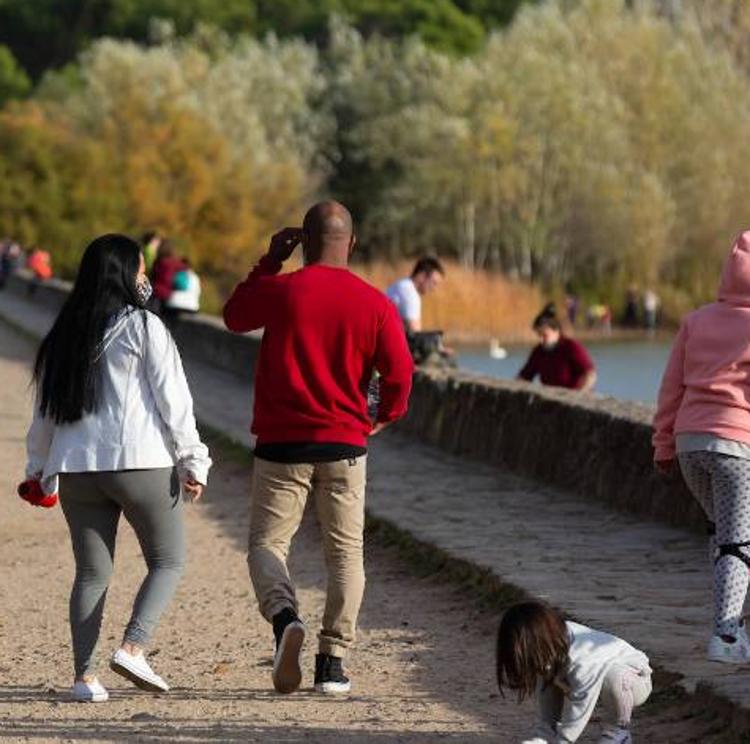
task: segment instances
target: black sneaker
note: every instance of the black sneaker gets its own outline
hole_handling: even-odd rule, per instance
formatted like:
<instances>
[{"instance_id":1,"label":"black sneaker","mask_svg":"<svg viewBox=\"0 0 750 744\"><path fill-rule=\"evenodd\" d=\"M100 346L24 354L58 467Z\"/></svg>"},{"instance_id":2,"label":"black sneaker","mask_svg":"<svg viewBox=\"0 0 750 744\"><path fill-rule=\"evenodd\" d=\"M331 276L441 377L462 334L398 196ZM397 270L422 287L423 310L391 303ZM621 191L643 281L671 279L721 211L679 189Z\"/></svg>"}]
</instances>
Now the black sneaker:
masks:
<instances>
[{"instance_id":1,"label":"black sneaker","mask_svg":"<svg viewBox=\"0 0 750 744\"><path fill-rule=\"evenodd\" d=\"M292 609L286 608L273 617L273 628L276 644L272 676L274 687L277 692L288 694L297 690L301 683L302 675L300 663L300 655L306 634L305 626Z\"/></svg>"},{"instance_id":2,"label":"black sneaker","mask_svg":"<svg viewBox=\"0 0 750 744\"><path fill-rule=\"evenodd\" d=\"M348 693L351 689L351 682L343 673L342 658L324 654L316 654L314 687L317 692L329 694L335 694Z\"/></svg>"}]
</instances>

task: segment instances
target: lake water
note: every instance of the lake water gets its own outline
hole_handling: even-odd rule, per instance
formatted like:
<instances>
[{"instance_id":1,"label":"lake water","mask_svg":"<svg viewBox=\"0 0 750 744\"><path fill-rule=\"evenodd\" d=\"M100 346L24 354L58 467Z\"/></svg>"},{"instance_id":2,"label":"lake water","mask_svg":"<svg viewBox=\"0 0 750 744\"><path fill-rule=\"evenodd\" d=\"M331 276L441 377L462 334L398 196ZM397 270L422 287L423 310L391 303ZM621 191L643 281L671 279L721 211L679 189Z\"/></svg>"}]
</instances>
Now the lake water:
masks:
<instances>
[{"instance_id":1,"label":"lake water","mask_svg":"<svg viewBox=\"0 0 750 744\"><path fill-rule=\"evenodd\" d=\"M590 342L585 344L596 365L598 378L595 391L624 400L638 401L650 404L655 403L662 374L669 355L670 344L660 339L656 340L606 342ZM525 362L532 347L507 347L508 356L504 359L494 359L490 357L488 348L459 348L458 353L460 367L489 376L504 378L514 378Z\"/></svg>"}]
</instances>

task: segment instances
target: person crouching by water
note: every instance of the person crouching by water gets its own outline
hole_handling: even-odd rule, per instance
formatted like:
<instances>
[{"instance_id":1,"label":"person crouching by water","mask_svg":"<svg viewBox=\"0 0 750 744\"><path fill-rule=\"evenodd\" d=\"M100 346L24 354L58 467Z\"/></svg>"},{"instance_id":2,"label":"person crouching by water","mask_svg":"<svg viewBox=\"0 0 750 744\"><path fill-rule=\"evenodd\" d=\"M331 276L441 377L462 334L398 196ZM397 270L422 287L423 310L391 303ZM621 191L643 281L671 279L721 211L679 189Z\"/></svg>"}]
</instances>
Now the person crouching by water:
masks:
<instances>
[{"instance_id":1,"label":"person crouching by water","mask_svg":"<svg viewBox=\"0 0 750 744\"><path fill-rule=\"evenodd\" d=\"M526 363L518 375L518 379L532 381L538 376L542 384L584 391L592 390L597 380L594 364L585 348L577 341L564 335L553 303L549 303L534 320L532 327L541 341L532 351Z\"/></svg>"},{"instance_id":2,"label":"person crouching by water","mask_svg":"<svg viewBox=\"0 0 750 744\"><path fill-rule=\"evenodd\" d=\"M713 634L708 641L707 656L709 661L750 665L750 641L743 618L743 608L748 589L750 560L750 382L748 375L750 356L750 230L737 237L723 268L717 301L689 313L683 320L662 378L654 424L653 442L655 467L660 471L671 474L677 461L688 487L703 509L714 534L710 539L714 594Z\"/></svg>"},{"instance_id":3,"label":"person crouching by water","mask_svg":"<svg viewBox=\"0 0 750 744\"><path fill-rule=\"evenodd\" d=\"M598 744L632 744L630 725L633 709L643 704L651 694L652 688L650 663L646 655L618 637L574 622L566 622L558 611L541 602L527 601L512 606L504 614L497 637L497 679L501 695L504 687L517 691L519 702L534 695L538 698L538 721L533 735L522 744L564 744L577 741L587 726L598 701L603 703L608 721L601 734Z\"/></svg>"},{"instance_id":4,"label":"person crouching by water","mask_svg":"<svg viewBox=\"0 0 750 744\"><path fill-rule=\"evenodd\" d=\"M95 239L84 252L74 287L38 351L34 372L37 391L33 420L27 438L27 477L40 481L46 493L57 491L71 537L76 572L69 603L75 674L72 696L76 701L103 702L109 695L95 675L95 656L108 585L112 573L116 534L121 513L135 530L149 571L138 592L122 644L111 658L110 667L142 689L162 693L170 688L148 663L143 652L177 586L186 559L181 488L194 500L201 497L212 460L196 429L191 397L175 343L160 318L144 309L151 293L139 244L123 235L109 234Z\"/></svg>"}]
</instances>

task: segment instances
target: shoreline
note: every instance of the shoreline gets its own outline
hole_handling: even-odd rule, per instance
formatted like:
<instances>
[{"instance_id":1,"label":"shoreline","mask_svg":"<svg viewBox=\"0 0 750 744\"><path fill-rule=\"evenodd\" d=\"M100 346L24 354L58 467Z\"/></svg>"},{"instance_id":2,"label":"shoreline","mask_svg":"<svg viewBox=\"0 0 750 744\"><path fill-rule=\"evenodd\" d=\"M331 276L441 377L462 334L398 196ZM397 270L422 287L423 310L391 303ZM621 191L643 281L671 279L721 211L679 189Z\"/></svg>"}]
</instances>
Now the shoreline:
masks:
<instances>
[{"instance_id":1,"label":"shoreline","mask_svg":"<svg viewBox=\"0 0 750 744\"><path fill-rule=\"evenodd\" d=\"M641 328L635 329L620 327L613 327L609 333L596 329L579 328L573 329L563 327L563 333L568 336L587 343L626 342L651 341L665 343L671 342L675 330L668 328L660 328L654 331L650 331ZM487 346L494 342L504 346L526 346L537 343L536 335L530 329L526 331L493 335L486 332L444 331L445 340L449 346L474 347Z\"/></svg>"}]
</instances>

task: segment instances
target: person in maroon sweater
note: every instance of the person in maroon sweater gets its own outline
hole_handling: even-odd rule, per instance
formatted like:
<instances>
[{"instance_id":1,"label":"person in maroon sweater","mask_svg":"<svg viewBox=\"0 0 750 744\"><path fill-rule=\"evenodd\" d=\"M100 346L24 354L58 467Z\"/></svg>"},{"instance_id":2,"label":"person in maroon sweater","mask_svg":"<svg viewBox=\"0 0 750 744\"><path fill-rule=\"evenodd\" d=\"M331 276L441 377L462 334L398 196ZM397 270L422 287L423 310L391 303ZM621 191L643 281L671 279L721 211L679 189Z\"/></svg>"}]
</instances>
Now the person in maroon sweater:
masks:
<instances>
[{"instance_id":1,"label":"person in maroon sweater","mask_svg":"<svg viewBox=\"0 0 750 744\"><path fill-rule=\"evenodd\" d=\"M344 673L342 660L353 641L364 588L363 546L366 439L406 413L414 366L397 311L386 296L351 273L347 265L355 243L350 213L338 202L323 202L309 209L302 228L286 228L272 237L269 251L234 292L223 310L227 329L238 333L264 328L255 378L253 431L257 436L253 473L248 561L251 579L262 615L273 624L276 646L272 678L277 692L292 693L301 683L300 653L307 629L299 618L295 592L286 564L291 539L299 527L307 497L312 493L321 527L328 575L327 595L315 668L315 689L325 693L348 692L351 683ZM368 417L367 389L375 369L380 375L380 400L375 423ZM301 242L305 268L282 275L281 266Z\"/></svg>"},{"instance_id":2,"label":"person in maroon sweater","mask_svg":"<svg viewBox=\"0 0 750 744\"><path fill-rule=\"evenodd\" d=\"M151 270L150 280L153 288L153 301L150 308L161 315L167 300L172 295L175 276L180 271L186 268L185 264L175 253L174 247L169 240L165 239L160 243L155 261Z\"/></svg>"},{"instance_id":3,"label":"person in maroon sweater","mask_svg":"<svg viewBox=\"0 0 750 744\"><path fill-rule=\"evenodd\" d=\"M562 334L560 324L553 304L548 304L535 320L533 327L541 341L532 351L526 363L519 373L518 378L532 382L538 375L543 385L561 387L585 391L593 389L596 382L596 373L594 365L586 349L577 341Z\"/></svg>"}]
</instances>

